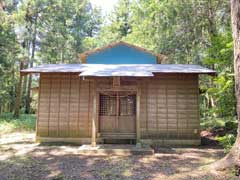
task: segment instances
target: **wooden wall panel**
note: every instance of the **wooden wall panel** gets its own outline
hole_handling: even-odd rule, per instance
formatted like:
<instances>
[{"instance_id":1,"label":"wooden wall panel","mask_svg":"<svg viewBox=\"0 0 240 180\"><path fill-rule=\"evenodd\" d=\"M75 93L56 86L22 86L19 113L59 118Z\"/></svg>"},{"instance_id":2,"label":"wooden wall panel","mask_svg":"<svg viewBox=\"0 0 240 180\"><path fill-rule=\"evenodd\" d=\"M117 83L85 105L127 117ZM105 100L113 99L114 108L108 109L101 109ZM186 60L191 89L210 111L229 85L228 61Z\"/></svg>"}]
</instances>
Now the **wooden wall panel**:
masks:
<instances>
[{"instance_id":1,"label":"wooden wall panel","mask_svg":"<svg viewBox=\"0 0 240 180\"><path fill-rule=\"evenodd\" d=\"M147 88L145 88L146 84L143 83L145 82L141 82L141 97L140 101L141 99L140 105L141 103L140 107L141 117L140 121L141 120L140 126L141 130L141 134L143 134L143 136L146 136L147 131L146 133L148 127L147 126Z\"/></svg>"},{"instance_id":2,"label":"wooden wall panel","mask_svg":"<svg viewBox=\"0 0 240 180\"><path fill-rule=\"evenodd\" d=\"M199 138L199 110L198 79L197 75L178 75L174 74L170 75L162 74L151 78L140 78L136 79L127 77L121 78L123 85L126 85L129 81L133 85L140 84L141 90L140 120L141 136L143 138L158 139L195 139ZM37 134L38 136L47 137L91 137L92 117L92 96L94 92L92 83L88 80L81 80L77 73L41 73L39 104ZM111 78L97 78L96 84L98 89L108 89L112 87L112 83Z\"/></svg>"},{"instance_id":3,"label":"wooden wall panel","mask_svg":"<svg viewBox=\"0 0 240 180\"><path fill-rule=\"evenodd\" d=\"M147 93L142 95L142 98L147 100L145 101L141 101L141 106L146 108L147 112L143 111L141 114L141 122L144 126L142 124L142 138L163 139L195 139L199 138L199 127L200 123L199 120L198 81L198 76L193 74L185 75L175 75L177 74L167 75L162 74L144 82L145 86L142 86L142 91Z\"/></svg>"},{"instance_id":4,"label":"wooden wall panel","mask_svg":"<svg viewBox=\"0 0 240 180\"><path fill-rule=\"evenodd\" d=\"M61 137L68 137L69 135L69 115L70 91L70 74L65 74L61 75L61 83L60 98L60 102L59 119L59 124L58 128L59 131L58 136Z\"/></svg>"},{"instance_id":5,"label":"wooden wall panel","mask_svg":"<svg viewBox=\"0 0 240 180\"><path fill-rule=\"evenodd\" d=\"M90 106L90 82L88 81L81 81L80 86L80 95L79 102L80 100L79 107L79 136L84 137L90 136L89 132L91 128L89 122L90 121L91 121L89 114L90 114L89 112L91 107Z\"/></svg>"},{"instance_id":6,"label":"wooden wall panel","mask_svg":"<svg viewBox=\"0 0 240 180\"><path fill-rule=\"evenodd\" d=\"M71 85L70 92L69 109L69 136L72 137L78 137L80 133L79 128L79 110L80 106L79 102L80 96L80 79L79 77L75 75L71 75L71 79L70 84Z\"/></svg>"},{"instance_id":7,"label":"wooden wall panel","mask_svg":"<svg viewBox=\"0 0 240 180\"><path fill-rule=\"evenodd\" d=\"M41 93L39 101L38 119L38 125L37 129L38 134L36 135L43 136L48 136L48 132L49 120L48 122L49 116L49 112L50 114L49 107L50 98L51 86L51 81L48 77L48 75L44 75L46 74L42 75L41 74L41 78L40 93Z\"/></svg>"},{"instance_id":8,"label":"wooden wall panel","mask_svg":"<svg viewBox=\"0 0 240 180\"><path fill-rule=\"evenodd\" d=\"M90 137L91 125L91 92L90 88L91 83L88 81L81 80L78 74L72 73L42 73L41 75L40 88L39 105L37 135L43 137Z\"/></svg>"},{"instance_id":9,"label":"wooden wall panel","mask_svg":"<svg viewBox=\"0 0 240 180\"><path fill-rule=\"evenodd\" d=\"M89 87L88 98L88 121L87 119L88 123L88 127L87 125L88 128L86 133L88 137L91 137L92 131L92 125L93 109L93 98L95 89L94 91L93 87L94 89L94 86L92 82L88 82L87 86Z\"/></svg>"},{"instance_id":10,"label":"wooden wall panel","mask_svg":"<svg viewBox=\"0 0 240 180\"><path fill-rule=\"evenodd\" d=\"M58 136L58 129L59 119L59 115L60 107L59 109L60 102L59 98L60 94L60 87L61 77L57 74L53 74L55 75L51 75L49 78L51 81L51 86L50 101L50 105L49 112L50 110L49 119L49 136L54 136L52 137Z\"/></svg>"},{"instance_id":11,"label":"wooden wall panel","mask_svg":"<svg viewBox=\"0 0 240 180\"><path fill-rule=\"evenodd\" d=\"M149 83L148 86L147 103L148 119L148 123L147 128L148 126L148 131L147 135L151 138L157 137L158 133L157 130L157 103L156 98L157 100L157 95L156 91L157 89L156 84L152 83Z\"/></svg>"}]
</instances>

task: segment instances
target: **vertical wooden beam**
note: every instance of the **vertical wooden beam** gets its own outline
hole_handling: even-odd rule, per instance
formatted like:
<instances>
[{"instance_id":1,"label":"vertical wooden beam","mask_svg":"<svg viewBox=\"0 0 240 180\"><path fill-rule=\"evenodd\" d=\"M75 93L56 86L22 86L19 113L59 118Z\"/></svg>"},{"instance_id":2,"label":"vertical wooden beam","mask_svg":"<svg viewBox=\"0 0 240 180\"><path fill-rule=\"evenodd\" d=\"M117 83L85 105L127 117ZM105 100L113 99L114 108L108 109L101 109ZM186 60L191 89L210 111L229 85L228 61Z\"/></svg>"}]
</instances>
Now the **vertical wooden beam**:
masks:
<instances>
[{"instance_id":1,"label":"vertical wooden beam","mask_svg":"<svg viewBox=\"0 0 240 180\"><path fill-rule=\"evenodd\" d=\"M96 106L96 126L97 132L96 130L97 138L100 137L100 132L99 128L100 130L99 117L99 105L100 107L99 102L100 96L99 92L96 92L96 101L97 99Z\"/></svg>"},{"instance_id":2,"label":"vertical wooden beam","mask_svg":"<svg viewBox=\"0 0 240 180\"><path fill-rule=\"evenodd\" d=\"M91 85L94 84L90 82L92 81L88 81L88 103L87 107L88 105L87 120L87 132L88 130L87 134L90 135L91 135L91 119L89 118L93 118L90 116L93 116L93 109L91 109L91 101L93 101L92 96L91 92L92 93L94 93L94 86ZM92 112L89 111L92 110Z\"/></svg>"},{"instance_id":3,"label":"vertical wooden beam","mask_svg":"<svg viewBox=\"0 0 240 180\"><path fill-rule=\"evenodd\" d=\"M79 79L78 83L79 81L78 88L79 88L78 91L78 113L77 128L78 131L77 136L80 137L81 135L80 129L81 131L80 126L80 109L81 99L82 101L81 96L81 91L82 93L81 89L82 85L81 87L82 83L82 79L80 77ZM89 112L89 107L88 110Z\"/></svg>"},{"instance_id":4,"label":"vertical wooden beam","mask_svg":"<svg viewBox=\"0 0 240 180\"><path fill-rule=\"evenodd\" d=\"M196 81L197 86L196 86L197 100L197 105L198 117L197 115L198 123L198 130L197 131L199 140L201 138L200 135L200 102L199 87L199 75L197 75L196 79L197 83Z\"/></svg>"},{"instance_id":5,"label":"vertical wooden beam","mask_svg":"<svg viewBox=\"0 0 240 180\"><path fill-rule=\"evenodd\" d=\"M169 137L169 130L168 129L169 125L168 110L169 109L168 104L168 83L166 82L165 94L166 102L166 115L167 123L166 121L167 125L167 132L165 138L168 139Z\"/></svg>"},{"instance_id":6,"label":"vertical wooden beam","mask_svg":"<svg viewBox=\"0 0 240 180\"><path fill-rule=\"evenodd\" d=\"M158 111L158 105L159 91L159 87L156 91L156 124L157 122L156 129L157 127L156 133L158 139L159 137L159 124ZM156 84L158 83L157 81Z\"/></svg>"},{"instance_id":7,"label":"vertical wooden beam","mask_svg":"<svg viewBox=\"0 0 240 180\"><path fill-rule=\"evenodd\" d=\"M140 121L140 102L141 98L140 100L141 94L141 88L142 87L138 86L137 97L137 99L136 106L137 104L136 109L136 146L141 147L141 143L140 140L141 136Z\"/></svg>"},{"instance_id":8,"label":"vertical wooden beam","mask_svg":"<svg viewBox=\"0 0 240 180\"><path fill-rule=\"evenodd\" d=\"M180 129L179 126L179 118L178 111L179 113L178 108L179 110L178 103L178 98L179 98L178 94L178 90L179 88L177 86L179 86L179 84L176 84L176 120L177 120L176 124L177 122L177 139L181 138L180 137L180 136L179 132L180 134L179 129ZM178 80L181 81L179 80L183 80L179 78Z\"/></svg>"},{"instance_id":9,"label":"vertical wooden beam","mask_svg":"<svg viewBox=\"0 0 240 180\"><path fill-rule=\"evenodd\" d=\"M119 88L121 84L120 85L121 80L120 82L120 77L113 77L113 88Z\"/></svg>"},{"instance_id":10,"label":"vertical wooden beam","mask_svg":"<svg viewBox=\"0 0 240 180\"><path fill-rule=\"evenodd\" d=\"M50 89L49 93L48 102L49 103L48 106L48 136L50 136L50 123L51 109L51 104L52 90L52 83L53 75L52 74L48 74L50 81Z\"/></svg>"},{"instance_id":11,"label":"vertical wooden beam","mask_svg":"<svg viewBox=\"0 0 240 180\"><path fill-rule=\"evenodd\" d=\"M37 108L37 112L36 125L35 130L36 128L36 136L39 136L38 130L39 126L39 119L40 107L41 93L41 72L39 75L39 86L38 95ZM35 140L37 141L37 137Z\"/></svg>"},{"instance_id":12,"label":"vertical wooden beam","mask_svg":"<svg viewBox=\"0 0 240 180\"><path fill-rule=\"evenodd\" d=\"M120 111L120 103L119 92L116 92L116 114L115 118L116 116L115 121L115 127L113 128L118 129L119 125L119 121Z\"/></svg>"},{"instance_id":13,"label":"vertical wooden beam","mask_svg":"<svg viewBox=\"0 0 240 180\"><path fill-rule=\"evenodd\" d=\"M70 138L71 135L70 131L72 130L70 127L70 113L71 101L71 97L72 93L71 95L72 91L71 93L72 89L72 83L71 85L72 81L72 75L73 74L69 73L69 83L70 81L69 90L68 105L68 132L67 133Z\"/></svg>"},{"instance_id":14,"label":"vertical wooden beam","mask_svg":"<svg viewBox=\"0 0 240 180\"><path fill-rule=\"evenodd\" d=\"M97 110L96 112L97 108L96 106L97 104L96 88L96 85L94 80L93 83L93 108L92 123L92 140L91 144L94 148L96 145L96 122Z\"/></svg>"},{"instance_id":15,"label":"vertical wooden beam","mask_svg":"<svg viewBox=\"0 0 240 180\"><path fill-rule=\"evenodd\" d=\"M63 78L61 74L58 74L58 78L60 78L59 85L59 92L58 97L59 101L58 104L59 102L58 107L58 112L57 127L57 135L59 138L60 134L60 112L61 104L62 90L62 78Z\"/></svg>"},{"instance_id":16,"label":"vertical wooden beam","mask_svg":"<svg viewBox=\"0 0 240 180\"><path fill-rule=\"evenodd\" d=\"M149 138L149 133L148 122L149 124L148 119L149 119L148 116L148 101L149 97L148 99L149 93L149 89L148 91L149 86L148 85L148 81L147 81L145 86L146 90L145 92L146 96L145 94L146 98L145 106L146 112L146 130L147 138Z\"/></svg>"}]
</instances>

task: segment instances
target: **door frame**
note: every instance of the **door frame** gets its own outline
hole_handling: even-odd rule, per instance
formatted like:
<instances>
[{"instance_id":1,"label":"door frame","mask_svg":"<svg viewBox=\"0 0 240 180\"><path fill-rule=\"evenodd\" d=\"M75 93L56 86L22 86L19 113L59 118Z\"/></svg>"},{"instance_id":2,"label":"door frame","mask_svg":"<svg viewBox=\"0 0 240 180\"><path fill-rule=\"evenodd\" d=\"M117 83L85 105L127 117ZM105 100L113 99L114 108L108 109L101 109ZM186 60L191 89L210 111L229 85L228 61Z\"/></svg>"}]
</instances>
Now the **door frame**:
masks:
<instances>
[{"instance_id":1,"label":"door frame","mask_svg":"<svg viewBox=\"0 0 240 180\"><path fill-rule=\"evenodd\" d=\"M98 137L103 137L104 133L105 134L107 135L108 133L121 136L122 135L126 135L127 138L129 133L129 138L136 136L136 119L137 115L136 111L137 99L137 92L135 91L101 91L97 94L99 94L98 99L98 119L97 117L98 125L98 133L99 131ZM114 125L113 130L108 132L101 128L104 122L105 121L101 118L105 118L100 115L101 103L101 95L103 95L107 92L114 92L112 93L117 95L115 97L116 103L116 107L115 105L116 111L116 115L111 116L111 114L109 118L111 119L112 117L115 121ZM126 119L127 117L128 116L132 116L132 118L131 122L134 128L128 132L122 132L126 130L120 129L119 125L121 120L120 119L124 118L124 114L122 117L120 114L120 106L121 98L119 94L123 93L121 92L130 92L128 93L134 96L134 103L135 113L131 115L129 115L125 116ZM109 116L107 115L106 115L104 116Z\"/></svg>"},{"instance_id":2,"label":"door frame","mask_svg":"<svg viewBox=\"0 0 240 180\"><path fill-rule=\"evenodd\" d=\"M141 90L140 86L135 86L130 88L128 87L115 88L103 89L96 88L96 85L94 81L93 103L93 107L92 126L92 145L95 146L96 144L96 137L98 138L100 137L99 126L99 108L100 102L99 104L100 93L106 91L117 91L121 92L128 91L135 92L136 94L136 123L136 144L139 145L140 145L141 132L140 127L140 104Z\"/></svg>"}]
</instances>

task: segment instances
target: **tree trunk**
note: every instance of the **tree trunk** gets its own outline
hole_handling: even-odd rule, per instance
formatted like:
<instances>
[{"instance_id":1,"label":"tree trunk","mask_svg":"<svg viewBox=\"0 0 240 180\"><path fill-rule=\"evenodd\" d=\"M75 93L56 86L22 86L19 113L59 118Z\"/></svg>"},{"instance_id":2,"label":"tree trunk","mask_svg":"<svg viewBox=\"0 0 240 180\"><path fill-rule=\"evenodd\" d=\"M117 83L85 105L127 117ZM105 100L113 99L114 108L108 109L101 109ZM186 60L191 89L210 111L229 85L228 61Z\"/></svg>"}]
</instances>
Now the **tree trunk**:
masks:
<instances>
[{"instance_id":1,"label":"tree trunk","mask_svg":"<svg viewBox=\"0 0 240 180\"><path fill-rule=\"evenodd\" d=\"M27 88L26 101L25 113L28 114L30 113L30 109L31 97L31 88L32 80L32 76L30 73L29 75ZM33 67L31 64L30 67Z\"/></svg>"},{"instance_id":2,"label":"tree trunk","mask_svg":"<svg viewBox=\"0 0 240 180\"><path fill-rule=\"evenodd\" d=\"M234 42L234 61L235 81L235 92L237 103L237 107L238 127L237 138L231 150L224 158L213 164L213 168L216 170L222 170L236 166L240 165L239 160L240 156L240 1L238 0L231 0L231 12L232 30L232 34Z\"/></svg>"},{"instance_id":3,"label":"tree trunk","mask_svg":"<svg viewBox=\"0 0 240 180\"><path fill-rule=\"evenodd\" d=\"M34 31L32 41L31 57L30 60L30 68L34 67L33 66L33 63L35 55L36 43L37 29L36 25L37 27L37 17L34 24ZM31 88L32 80L32 76L33 75L29 74L28 83L27 89L26 104L25 113L28 114L30 113L31 96Z\"/></svg>"},{"instance_id":4,"label":"tree trunk","mask_svg":"<svg viewBox=\"0 0 240 180\"><path fill-rule=\"evenodd\" d=\"M10 91L11 96L10 107L10 112L12 113L14 110L15 104L16 86L14 82L14 86L13 84ZM15 78L15 70L13 67L12 72L12 80L16 79Z\"/></svg>"},{"instance_id":5,"label":"tree trunk","mask_svg":"<svg viewBox=\"0 0 240 180\"><path fill-rule=\"evenodd\" d=\"M17 95L15 103L15 106L14 117L18 118L19 116L20 109L21 97L22 82L22 80L23 78L21 74L20 75L19 82L17 91ZM20 65L20 70L23 69L23 63L21 60Z\"/></svg>"}]
</instances>

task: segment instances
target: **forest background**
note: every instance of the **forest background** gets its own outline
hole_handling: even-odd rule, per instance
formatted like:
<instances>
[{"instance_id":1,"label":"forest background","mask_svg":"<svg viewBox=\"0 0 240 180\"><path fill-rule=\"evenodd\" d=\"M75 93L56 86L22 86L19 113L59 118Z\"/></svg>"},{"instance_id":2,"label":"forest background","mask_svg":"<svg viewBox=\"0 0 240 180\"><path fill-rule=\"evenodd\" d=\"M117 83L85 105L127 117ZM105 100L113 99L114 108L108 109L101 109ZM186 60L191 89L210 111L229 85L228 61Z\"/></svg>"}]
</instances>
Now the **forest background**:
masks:
<instances>
[{"instance_id":1,"label":"forest background","mask_svg":"<svg viewBox=\"0 0 240 180\"><path fill-rule=\"evenodd\" d=\"M234 91L233 50L230 15L230 0L183 0L179 1L173 0L119 0L109 14L105 15L100 8L93 6L89 0L0 0L0 116L12 116L14 110L19 79L19 69L36 66L45 63L80 63L79 54L87 50L103 46L110 43L122 40L145 48L157 53L165 54L168 58L164 63L183 64L198 64L216 70L218 74L216 77L208 76L200 76L200 92L201 124L203 128L236 128L236 101ZM36 94L32 93L31 88L36 87L38 83L36 76L24 76L21 97L21 113L30 114L36 112ZM227 146L233 143L237 132L233 130L218 139Z\"/></svg>"}]
</instances>

